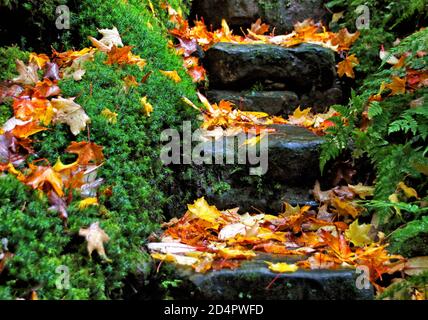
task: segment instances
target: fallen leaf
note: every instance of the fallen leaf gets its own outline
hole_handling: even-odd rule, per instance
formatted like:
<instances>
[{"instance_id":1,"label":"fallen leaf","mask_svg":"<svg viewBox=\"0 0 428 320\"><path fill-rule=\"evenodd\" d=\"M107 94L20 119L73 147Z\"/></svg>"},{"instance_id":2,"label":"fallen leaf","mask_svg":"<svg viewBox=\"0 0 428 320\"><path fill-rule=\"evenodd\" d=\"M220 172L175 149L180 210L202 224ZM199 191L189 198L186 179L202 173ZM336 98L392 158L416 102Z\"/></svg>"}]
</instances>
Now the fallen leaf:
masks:
<instances>
[{"instance_id":1,"label":"fallen leaf","mask_svg":"<svg viewBox=\"0 0 428 320\"><path fill-rule=\"evenodd\" d=\"M47 62L51 62L50 61L49 57L45 54L39 54L32 52L29 56L29 62L32 63L36 64L39 68L40 69L41 69L45 66Z\"/></svg>"},{"instance_id":2,"label":"fallen leaf","mask_svg":"<svg viewBox=\"0 0 428 320\"><path fill-rule=\"evenodd\" d=\"M406 79L404 78L402 79L396 76L393 76L392 78L392 82L385 85L385 88L390 89L391 91L390 95L394 95L403 94L406 92Z\"/></svg>"},{"instance_id":3,"label":"fallen leaf","mask_svg":"<svg viewBox=\"0 0 428 320\"><path fill-rule=\"evenodd\" d=\"M298 266L295 264L290 264L283 262L278 263L274 263L267 261L264 262L267 264L268 264L270 270L274 272L281 273L293 273L297 271L298 270Z\"/></svg>"},{"instance_id":4,"label":"fallen leaf","mask_svg":"<svg viewBox=\"0 0 428 320\"><path fill-rule=\"evenodd\" d=\"M116 124L117 122L117 118L118 114L114 112L113 113L110 109L106 108L105 107L101 113L101 114L108 122L112 124Z\"/></svg>"},{"instance_id":5,"label":"fallen leaf","mask_svg":"<svg viewBox=\"0 0 428 320\"><path fill-rule=\"evenodd\" d=\"M69 153L77 154L78 158L77 157L77 162L82 165L87 165L93 163L97 165L101 164L104 160L104 156L102 151L103 147L96 144L92 142L85 142L87 141L77 142L73 141L67 148L65 151Z\"/></svg>"},{"instance_id":6,"label":"fallen leaf","mask_svg":"<svg viewBox=\"0 0 428 320\"><path fill-rule=\"evenodd\" d=\"M204 198L205 197L202 197L195 201L192 205L188 204L188 210L190 213L190 219L194 219L196 218L204 220L210 222L213 226L214 228L219 226L219 220L221 216L221 212L214 206L210 206Z\"/></svg>"},{"instance_id":7,"label":"fallen leaf","mask_svg":"<svg viewBox=\"0 0 428 320\"><path fill-rule=\"evenodd\" d=\"M30 168L31 172L26 178L24 182L25 184L30 186L34 189L44 190L42 189L47 186L52 187L55 192L56 192L58 196L62 197L64 194L63 189L64 185L59 173L55 171L52 167L44 166L36 166L30 163Z\"/></svg>"},{"instance_id":8,"label":"fallen leaf","mask_svg":"<svg viewBox=\"0 0 428 320\"><path fill-rule=\"evenodd\" d=\"M113 29L98 29L98 32L102 34L103 37L99 40L96 39L92 37L89 37L89 38L94 46L99 50L103 52L107 52L110 51L113 46L122 47L124 46L122 42L122 40L118 31L116 27L111 28Z\"/></svg>"},{"instance_id":9,"label":"fallen leaf","mask_svg":"<svg viewBox=\"0 0 428 320\"><path fill-rule=\"evenodd\" d=\"M53 121L55 123L64 123L69 125L71 131L75 136L85 129L87 124L90 123L90 119L80 105L74 102L74 98L70 98L66 99L62 98L56 98L51 100L51 103L54 108L55 114Z\"/></svg>"},{"instance_id":10,"label":"fallen leaf","mask_svg":"<svg viewBox=\"0 0 428 320\"><path fill-rule=\"evenodd\" d=\"M39 80L38 74L37 72L39 68L37 65L38 64L30 63L27 67L22 60L17 59L16 61L16 65L17 71L20 75L12 80L15 82L24 85L32 85L36 84Z\"/></svg>"},{"instance_id":11,"label":"fallen leaf","mask_svg":"<svg viewBox=\"0 0 428 320\"><path fill-rule=\"evenodd\" d=\"M161 73L171 79L175 82L178 83L182 81L179 75L178 76L178 72L174 70L175 71L166 71L160 70Z\"/></svg>"},{"instance_id":12,"label":"fallen leaf","mask_svg":"<svg viewBox=\"0 0 428 320\"><path fill-rule=\"evenodd\" d=\"M107 261L111 261L107 257L105 252L104 243L109 241L110 239L103 229L99 225L99 221L91 224L89 228L86 229L82 227L79 231L79 235L85 237L87 244L87 250L90 258L94 250L98 253L100 257Z\"/></svg>"},{"instance_id":13,"label":"fallen leaf","mask_svg":"<svg viewBox=\"0 0 428 320\"><path fill-rule=\"evenodd\" d=\"M365 186L361 184L363 183L360 183L356 185L348 185L348 188L362 199L366 199L366 197L370 197L374 195L374 187L372 186Z\"/></svg>"},{"instance_id":14,"label":"fallen leaf","mask_svg":"<svg viewBox=\"0 0 428 320\"><path fill-rule=\"evenodd\" d=\"M346 57L343 61L339 62L337 66L338 68L337 72L338 72L339 77L343 77L345 75L350 78L355 78L354 70L352 69L356 66L359 65L359 61L354 54L351 55Z\"/></svg>"},{"instance_id":15,"label":"fallen leaf","mask_svg":"<svg viewBox=\"0 0 428 320\"><path fill-rule=\"evenodd\" d=\"M80 201L78 207L79 205L79 210L83 210L89 207L90 206L99 206L98 199L94 197L90 197Z\"/></svg>"},{"instance_id":16,"label":"fallen leaf","mask_svg":"<svg viewBox=\"0 0 428 320\"><path fill-rule=\"evenodd\" d=\"M373 242L373 240L369 235L369 233L372 227L370 224L362 224L360 225L356 219L349 227L349 229L345 231L345 234L346 238L356 246L363 246L369 244Z\"/></svg>"},{"instance_id":17,"label":"fallen leaf","mask_svg":"<svg viewBox=\"0 0 428 320\"><path fill-rule=\"evenodd\" d=\"M150 117L150 116L153 111L153 107L147 100L147 96L146 96L142 98L141 97L140 102L143 108L143 110L146 115L146 116Z\"/></svg>"},{"instance_id":18,"label":"fallen leaf","mask_svg":"<svg viewBox=\"0 0 428 320\"><path fill-rule=\"evenodd\" d=\"M402 190L407 198L413 198L419 199L417 192L414 188L409 187L403 182L399 182L398 187L398 188Z\"/></svg>"}]
</instances>

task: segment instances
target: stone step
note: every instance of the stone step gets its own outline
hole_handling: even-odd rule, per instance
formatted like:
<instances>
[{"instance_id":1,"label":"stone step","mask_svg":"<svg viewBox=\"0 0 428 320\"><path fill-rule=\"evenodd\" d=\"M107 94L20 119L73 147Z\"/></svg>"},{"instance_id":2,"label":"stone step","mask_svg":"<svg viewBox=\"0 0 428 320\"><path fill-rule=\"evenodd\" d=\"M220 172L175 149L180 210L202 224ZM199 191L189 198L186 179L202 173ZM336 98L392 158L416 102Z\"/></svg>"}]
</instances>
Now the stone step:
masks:
<instances>
[{"instance_id":1,"label":"stone step","mask_svg":"<svg viewBox=\"0 0 428 320\"><path fill-rule=\"evenodd\" d=\"M273 28L275 26L275 34L281 34L292 31L295 23L310 18L317 22L320 21L326 22L327 11L324 6L324 0L302 0L296 1L282 0L193 0L192 5L192 15L194 18L199 17L203 17L207 25L213 25L214 28L220 28L222 18L226 19L230 26L232 28L238 32L242 29L249 28L259 17Z\"/></svg>"},{"instance_id":2,"label":"stone step","mask_svg":"<svg viewBox=\"0 0 428 320\"><path fill-rule=\"evenodd\" d=\"M327 90L333 86L336 78L335 57L332 50L313 44L303 44L290 48L267 44L250 44L218 43L206 52L204 64L208 71L211 89L224 89L233 90L231 88L250 89L255 85L263 86L264 90L273 89L279 89L301 93L305 93L318 90Z\"/></svg>"},{"instance_id":3,"label":"stone step","mask_svg":"<svg viewBox=\"0 0 428 320\"><path fill-rule=\"evenodd\" d=\"M299 97L296 93L289 91L258 91L252 90L242 91L220 90L211 90L207 92L208 99L213 103L218 103L222 100L230 101L236 105L240 110L247 111L254 111L265 112L271 115L290 115L299 105L303 108L310 107L315 111L321 111L330 106L341 102L343 94L340 88L334 87L322 92L313 92L308 94L304 94Z\"/></svg>"},{"instance_id":4,"label":"stone step","mask_svg":"<svg viewBox=\"0 0 428 320\"><path fill-rule=\"evenodd\" d=\"M206 176L216 177L220 181L229 184L228 190L218 191L208 183L198 183L198 191L201 196L205 196L210 203L214 204L220 209L227 209L240 206L242 212L253 211L252 207L268 213L276 214L282 211L283 204L285 201L293 205L306 205L317 206L310 192L316 180L320 178L319 161L320 146L325 140L304 128L286 125L276 125L270 127L277 129L260 142L267 145L267 157L257 163L237 164L238 147L247 137L243 134L233 137L226 137L222 143L204 142L204 152L207 157L212 159L219 158L225 163L227 157L235 158L235 164L215 165L200 165L200 171ZM251 172L249 168L259 167L264 161L267 170L264 174L258 175Z\"/></svg>"},{"instance_id":5,"label":"stone step","mask_svg":"<svg viewBox=\"0 0 428 320\"><path fill-rule=\"evenodd\" d=\"M236 105L240 110L247 111L252 111L265 112L272 115L290 114L299 104L299 97L294 92L284 91L243 91L217 90L211 90L207 92L207 98L213 103L218 103L222 100L230 101Z\"/></svg>"},{"instance_id":6,"label":"stone step","mask_svg":"<svg viewBox=\"0 0 428 320\"><path fill-rule=\"evenodd\" d=\"M365 289L358 289L356 282L358 275L354 269L322 270L306 270L300 269L293 273L275 273L268 268L265 261L294 263L303 258L278 255L259 254L255 259L243 262L240 267L234 270L226 269L215 271L209 271L205 274L197 273L190 268L173 266L174 279L182 280L179 291L175 292L177 299L224 300L245 299L266 300L373 300L373 288Z\"/></svg>"}]
</instances>

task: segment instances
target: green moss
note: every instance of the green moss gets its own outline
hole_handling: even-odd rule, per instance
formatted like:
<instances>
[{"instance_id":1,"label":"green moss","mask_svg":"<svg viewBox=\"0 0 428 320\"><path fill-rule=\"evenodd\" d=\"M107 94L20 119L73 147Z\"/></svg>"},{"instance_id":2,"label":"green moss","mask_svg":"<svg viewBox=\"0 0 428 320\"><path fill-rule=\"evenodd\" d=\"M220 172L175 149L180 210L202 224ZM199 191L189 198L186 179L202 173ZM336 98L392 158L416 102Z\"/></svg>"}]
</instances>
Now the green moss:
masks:
<instances>
[{"instance_id":1,"label":"green moss","mask_svg":"<svg viewBox=\"0 0 428 320\"><path fill-rule=\"evenodd\" d=\"M195 101L195 87L183 68L181 58L167 47L166 16L161 12L154 16L146 5L139 1L93 0L78 2L79 15L74 17L72 23L79 26L79 39L85 39L90 35L98 37L97 28L117 27L125 44L134 46L133 53L147 60L147 65L142 71L136 66L110 66L105 64L106 54L97 52L94 62L86 63L86 74L80 82L65 80L59 82L63 97L77 97L75 101L83 107L92 120L89 129L91 141L103 146L106 161L97 174L105 180L104 187L112 187L112 197L99 196L102 210L94 207L79 211L76 201L69 206L68 226L64 227L56 213L49 212L47 200L38 198L31 190L9 176L1 178L0 185L0 238L8 238L11 250L15 255L0 279L0 298L26 297L34 287L41 299L100 299L123 298L126 279L143 265L150 265L149 258L142 249L148 235L156 229L168 205L177 200L164 195L174 178L174 173L160 162L160 133L163 129L180 126L183 120L196 118L194 112L180 101L183 95ZM64 151L71 141L87 140L86 131L74 138L66 125L59 125L34 136L37 157L45 158L52 164L60 157L66 162ZM78 236L79 229L86 226L98 220L111 239L106 245L106 253L113 263L103 263L95 253L91 261L88 257L84 239ZM55 270L62 264L70 269L70 290L57 290L55 283L60 275ZM123 77L133 75L140 81L148 72L152 72L147 82L125 93L123 89ZM109 124L101 114L105 107L119 114L117 124ZM177 70L183 80L177 84L161 74L158 70ZM142 112L140 99L146 96L155 109L150 118ZM1 63L7 65L5 78L13 77L12 59L3 57ZM87 40L77 48L88 45ZM134 278L145 277L140 274Z\"/></svg>"}]
</instances>

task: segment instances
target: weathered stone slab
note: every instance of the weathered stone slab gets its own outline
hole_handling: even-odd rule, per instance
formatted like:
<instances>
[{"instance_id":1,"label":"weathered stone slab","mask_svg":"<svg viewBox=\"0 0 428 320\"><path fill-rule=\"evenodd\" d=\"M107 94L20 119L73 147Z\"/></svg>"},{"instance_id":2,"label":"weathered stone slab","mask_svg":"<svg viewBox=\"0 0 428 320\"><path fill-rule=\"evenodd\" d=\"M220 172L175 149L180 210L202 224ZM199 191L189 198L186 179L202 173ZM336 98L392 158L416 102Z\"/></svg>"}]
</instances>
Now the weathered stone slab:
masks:
<instances>
[{"instance_id":1,"label":"weathered stone slab","mask_svg":"<svg viewBox=\"0 0 428 320\"><path fill-rule=\"evenodd\" d=\"M222 18L226 19L231 27L237 31L241 28L249 28L258 18L262 18L263 22L267 23L276 29L276 34L281 34L287 32L292 31L295 23L311 17L315 21L325 21L326 15L326 11L323 0L300 0L296 1L282 0L194 0L192 11L194 16L203 17L206 23L216 28L220 27Z\"/></svg>"},{"instance_id":2,"label":"weathered stone slab","mask_svg":"<svg viewBox=\"0 0 428 320\"><path fill-rule=\"evenodd\" d=\"M281 90L291 91L300 94L315 91L322 91L333 87L336 77L335 58L332 51L317 45L304 44L291 48L265 44L244 44L218 43L207 51L204 63L209 75L211 89L246 90L251 89L255 85L262 86L264 91L273 88L278 91L278 84L282 86Z\"/></svg>"},{"instance_id":3,"label":"weathered stone slab","mask_svg":"<svg viewBox=\"0 0 428 320\"><path fill-rule=\"evenodd\" d=\"M241 165L238 155L240 152L244 154L242 165L251 168L266 168L265 172L260 173L272 182L290 186L313 186L314 182L319 176L319 147L324 142L323 138L316 135L304 128L295 126L285 125L273 125L276 131L268 134L257 146L259 148L265 146L267 150L262 153L257 150L254 151L256 157L261 159L254 158L252 163L248 161L249 151L246 151L243 145L247 138L252 138L243 133L236 136L226 137L220 143L215 141L208 141L203 144L204 156L208 159L212 159L212 163L218 163L215 159L223 159L222 164L227 164L227 159L234 159L233 164ZM223 177L223 179L228 179L228 177Z\"/></svg>"},{"instance_id":4,"label":"weathered stone slab","mask_svg":"<svg viewBox=\"0 0 428 320\"><path fill-rule=\"evenodd\" d=\"M356 286L357 274L354 269L324 270L299 270L293 273L275 273L269 270L264 261L293 263L303 257L289 257L277 255L260 254L256 259L244 262L239 268L234 270L226 269L215 271L210 271L204 274L194 272L191 268L183 267L177 267L174 276L183 281L182 287L177 293L177 298L184 299L219 300L229 299L292 300L368 300L373 299L373 288L359 290Z\"/></svg>"},{"instance_id":5,"label":"weathered stone slab","mask_svg":"<svg viewBox=\"0 0 428 320\"><path fill-rule=\"evenodd\" d=\"M289 114L291 112L298 106L298 97L295 93L287 91L248 91L244 92L224 90L212 90L207 92L208 99L213 102L219 102L222 100L232 101L240 110L265 112L271 115Z\"/></svg>"}]
</instances>

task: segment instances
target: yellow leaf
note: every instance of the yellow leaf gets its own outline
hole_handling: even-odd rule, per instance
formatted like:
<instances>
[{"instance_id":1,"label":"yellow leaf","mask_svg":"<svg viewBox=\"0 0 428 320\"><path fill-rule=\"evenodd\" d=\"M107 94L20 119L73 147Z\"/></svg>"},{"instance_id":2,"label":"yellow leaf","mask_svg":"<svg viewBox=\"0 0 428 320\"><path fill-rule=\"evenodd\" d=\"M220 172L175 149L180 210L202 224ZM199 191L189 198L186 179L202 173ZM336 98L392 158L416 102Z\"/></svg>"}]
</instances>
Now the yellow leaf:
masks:
<instances>
[{"instance_id":1,"label":"yellow leaf","mask_svg":"<svg viewBox=\"0 0 428 320\"><path fill-rule=\"evenodd\" d=\"M221 248L219 251L219 255L227 259L249 259L254 257L257 255L251 250L244 250L225 248Z\"/></svg>"},{"instance_id":2,"label":"yellow leaf","mask_svg":"<svg viewBox=\"0 0 428 320\"><path fill-rule=\"evenodd\" d=\"M370 186L366 186L362 185L362 183L357 184L359 185L348 185L349 189L356 194L361 198L364 199L368 196L373 196L374 192L374 187Z\"/></svg>"},{"instance_id":3,"label":"yellow leaf","mask_svg":"<svg viewBox=\"0 0 428 320\"><path fill-rule=\"evenodd\" d=\"M178 83L182 81L180 77L177 72L177 71L173 70L175 71L166 71L160 70L160 72L171 79L175 82Z\"/></svg>"},{"instance_id":4,"label":"yellow leaf","mask_svg":"<svg viewBox=\"0 0 428 320\"><path fill-rule=\"evenodd\" d=\"M302 110L301 111L300 106L294 111L293 115L289 116L288 123L291 124L300 126L309 127L313 125L314 124L314 120L312 116L310 114L311 108L309 108Z\"/></svg>"},{"instance_id":5,"label":"yellow leaf","mask_svg":"<svg viewBox=\"0 0 428 320\"><path fill-rule=\"evenodd\" d=\"M214 206L210 206L204 198L205 197L202 197L195 201L193 205L188 205L188 210L191 214L191 218L198 218L209 222L212 223L214 228L219 226L218 220L221 216L221 212Z\"/></svg>"},{"instance_id":6,"label":"yellow leaf","mask_svg":"<svg viewBox=\"0 0 428 320\"><path fill-rule=\"evenodd\" d=\"M97 198L93 197L89 198L87 198L79 202L79 209L82 210L87 208L92 205L97 206L99 205L98 202Z\"/></svg>"},{"instance_id":7,"label":"yellow leaf","mask_svg":"<svg viewBox=\"0 0 428 320\"><path fill-rule=\"evenodd\" d=\"M113 112L107 108L105 108L101 113L102 116L107 119L108 122L112 124L116 124L117 122L117 118L118 114L114 112Z\"/></svg>"},{"instance_id":8,"label":"yellow leaf","mask_svg":"<svg viewBox=\"0 0 428 320\"><path fill-rule=\"evenodd\" d=\"M395 192L394 194L391 194L388 198L391 203L398 203L400 202L398 198L398 196ZM400 208L399 208L395 206L394 208L396 212L397 215L401 215L401 211Z\"/></svg>"},{"instance_id":9,"label":"yellow leaf","mask_svg":"<svg viewBox=\"0 0 428 320\"><path fill-rule=\"evenodd\" d=\"M274 272L283 273L292 273L297 271L298 270L298 266L295 264L288 264L283 262L279 263L273 263L268 261L264 261L269 265L269 269Z\"/></svg>"},{"instance_id":10,"label":"yellow leaf","mask_svg":"<svg viewBox=\"0 0 428 320\"><path fill-rule=\"evenodd\" d=\"M398 185L398 189L399 187L404 193L407 198L411 198L413 197L417 199L419 199L417 192L414 188L408 187L404 182L400 182Z\"/></svg>"},{"instance_id":11,"label":"yellow leaf","mask_svg":"<svg viewBox=\"0 0 428 320\"><path fill-rule=\"evenodd\" d=\"M54 171L59 172L61 172L65 170L71 169L77 166L78 165L78 161L77 160L74 162L70 164L66 165L63 164L60 158L58 158L58 159L54 166L53 167Z\"/></svg>"},{"instance_id":12,"label":"yellow leaf","mask_svg":"<svg viewBox=\"0 0 428 320\"><path fill-rule=\"evenodd\" d=\"M344 11L340 11L342 12L335 13L333 14L331 22L334 23L338 22L340 19L344 17Z\"/></svg>"},{"instance_id":13,"label":"yellow leaf","mask_svg":"<svg viewBox=\"0 0 428 320\"><path fill-rule=\"evenodd\" d=\"M143 107L144 111L146 115L146 116L150 117L150 116L153 111L153 107L147 100L147 96L146 96L142 98L141 97L140 102Z\"/></svg>"},{"instance_id":14,"label":"yellow leaf","mask_svg":"<svg viewBox=\"0 0 428 320\"><path fill-rule=\"evenodd\" d=\"M345 231L345 234L346 238L356 246L363 246L372 243L373 241L369 235L368 235L370 231L372 226L369 224L363 224L359 225L357 220L355 220L349 227L349 229Z\"/></svg>"},{"instance_id":15,"label":"yellow leaf","mask_svg":"<svg viewBox=\"0 0 428 320\"><path fill-rule=\"evenodd\" d=\"M335 208L334 212L340 215L345 215L343 216L349 215L355 218L360 214L360 209L355 206L352 202L343 200L335 196L332 200L332 204Z\"/></svg>"},{"instance_id":16,"label":"yellow leaf","mask_svg":"<svg viewBox=\"0 0 428 320\"><path fill-rule=\"evenodd\" d=\"M46 63L50 61L49 57L45 54L42 54L30 53L29 58L29 62L36 63L41 70L45 65Z\"/></svg>"},{"instance_id":17,"label":"yellow leaf","mask_svg":"<svg viewBox=\"0 0 428 320\"><path fill-rule=\"evenodd\" d=\"M188 266L192 266L200 261L199 260L199 259L192 257L182 256L174 254L169 254L152 253L151 255L153 259L161 260L162 261L174 263L179 265Z\"/></svg>"}]
</instances>

